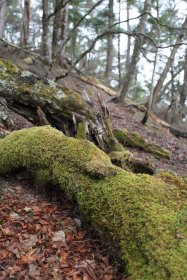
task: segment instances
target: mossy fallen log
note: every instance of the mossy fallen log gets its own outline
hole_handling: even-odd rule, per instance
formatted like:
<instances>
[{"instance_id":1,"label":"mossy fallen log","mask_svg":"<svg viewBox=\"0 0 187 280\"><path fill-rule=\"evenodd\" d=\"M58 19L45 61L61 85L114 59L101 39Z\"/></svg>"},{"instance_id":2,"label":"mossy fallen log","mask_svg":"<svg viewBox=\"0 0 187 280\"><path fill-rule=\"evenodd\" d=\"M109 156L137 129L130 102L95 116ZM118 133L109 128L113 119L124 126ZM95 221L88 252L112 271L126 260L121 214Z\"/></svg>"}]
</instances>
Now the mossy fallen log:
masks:
<instances>
[{"instance_id":1,"label":"mossy fallen log","mask_svg":"<svg viewBox=\"0 0 187 280\"><path fill-rule=\"evenodd\" d=\"M112 130L108 130L108 121L101 117L98 117L92 108L82 99L81 95L76 92L63 87L47 79L38 77L30 72L21 70L20 67L9 61L0 59L0 97L3 97L7 103L7 107L26 118L30 122L35 125L39 125L50 124L64 133L68 136L72 136L75 137L80 126L79 124L82 123L82 127L85 131L81 132L91 141L92 141L103 150L107 152L115 150L122 150L123 148L114 136ZM47 120L44 124L43 120Z\"/></svg>"},{"instance_id":2,"label":"mossy fallen log","mask_svg":"<svg viewBox=\"0 0 187 280\"><path fill-rule=\"evenodd\" d=\"M120 130L115 130L114 134L121 144L132 147L136 147L141 149L145 151L153 154L157 156L169 159L170 157L170 152L166 149L164 149L155 144L149 142L144 140L139 133L135 132L128 131L127 129L124 129Z\"/></svg>"},{"instance_id":3,"label":"mossy fallen log","mask_svg":"<svg viewBox=\"0 0 187 280\"><path fill-rule=\"evenodd\" d=\"M140 158L135 157L132 153L126 150L127 151L120 152L116 151L109 153L109 156L111 160L111 162L117 166L118 166L127 171L130 171L134 173L140 173L153 175L155 171L155 167L152 163L147 160L144 160Z\"/></svg>"},{"instance_id":4,"label":"mossy fallen log","mask_svg":"<svg viewBox=\"0 0 187 280\"><path fill-rule=\"evenodd\" d=\"M124 261L124 268L130 280L168 280L187 279L187 229L186 225L187 213L187 183L181 178L174 176L169 180L163 176L159 178L147 175L136 175L125 171L111 164L109 157L88 140L80 140L65 136L59 131L48 126L26 129L12 133L0 141L0 173L3 174L23 167L31 170L35 173L37 180L60 185L67 195L77 200L81 211L86 220L90 222L103 238L111 241L111 245L115 250L116 255Z\"/></svg>"}]
</instances>

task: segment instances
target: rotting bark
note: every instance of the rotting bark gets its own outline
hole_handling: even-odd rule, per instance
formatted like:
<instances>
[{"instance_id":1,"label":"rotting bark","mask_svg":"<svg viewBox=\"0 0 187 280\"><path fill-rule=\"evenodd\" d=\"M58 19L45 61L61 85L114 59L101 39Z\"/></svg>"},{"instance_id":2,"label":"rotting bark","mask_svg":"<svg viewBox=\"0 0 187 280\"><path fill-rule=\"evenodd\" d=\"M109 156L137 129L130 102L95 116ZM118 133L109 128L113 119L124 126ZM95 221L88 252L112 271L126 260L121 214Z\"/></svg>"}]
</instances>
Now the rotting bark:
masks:
<instances>
[{"instance_id":1,"label":"rotting bark","mask_svg":"<svg viewBox=\"0 0 187 280\"><path fill-rule=\"evenodd\" d=\"M186 260L187 248L186 210L187 184L183 179L172 174L161 172L154 176L135 174L123 170L112 165L108 156L87 140L78 140L64 136L61 132L47 126L26 129L12 133L0 141L0 175L22 168L30 169L39 182L57 184L61 187L66 194L77 201L81 212L85 220L91 223L103 239L111 242L111 252L123 261L122 266L130 280L144 279L149 280L155 279L160 280L168 280L168 275L171 280L187 279L187 264Z\"/></svg>"},{"instance_id":2,"label":"rotting bark","mask_svg":"<svg viewBox=\"0 0 187 280\"><path fill-rule=\"evenodd\" d=\"M41 121L41 111L44 119L46 119L51 125L62 131L69 136L75 136L77 132L78 123L84 123L85 130L88 139L92 141L103 150L107 152L114 150L123 150L122 147L114 136L113 131L108 129L108 119L105 119L101 116L97 116L94 111L89 105L85 103L81 96L77 93L66 88L64 88L49 80L45 79L41 79L37 76L27 71L22 71L19 67L8 61L4 60L0 60L0 95L6 99L8 108L25 117L30 122L35 125L39 125L43 124L43 120Z\"/></svg>"}]
</instances>

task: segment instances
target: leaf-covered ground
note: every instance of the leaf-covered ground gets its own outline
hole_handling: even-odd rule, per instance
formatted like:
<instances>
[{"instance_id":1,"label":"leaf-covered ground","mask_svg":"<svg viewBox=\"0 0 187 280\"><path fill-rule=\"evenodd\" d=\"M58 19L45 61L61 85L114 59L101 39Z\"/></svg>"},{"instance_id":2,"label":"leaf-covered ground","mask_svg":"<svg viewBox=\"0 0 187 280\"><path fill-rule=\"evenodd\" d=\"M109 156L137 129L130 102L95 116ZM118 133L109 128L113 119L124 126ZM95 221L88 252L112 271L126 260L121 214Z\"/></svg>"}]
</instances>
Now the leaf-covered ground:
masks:
<instances>
[{"instance_id":1,"label":"leaf-covered ground","mask_svg":"<svg viewBox=\"0 0 187 280\"><path fill-rule=\"evenodd\" d=\"M109 265L109 253L106 248L102 248L99 241L90 228L85 229L81 221L77 211L76 206L72 201L68 201L59 190L44 189L43 191L34 189L21 181L4 178L0 178L0 280L16 279L18 280L27 279L46 280L50 279L61 280L59 279L70 280L101 280L126 279L121 275L117 274L117 269Z\"/></svg>"}]
</instances>

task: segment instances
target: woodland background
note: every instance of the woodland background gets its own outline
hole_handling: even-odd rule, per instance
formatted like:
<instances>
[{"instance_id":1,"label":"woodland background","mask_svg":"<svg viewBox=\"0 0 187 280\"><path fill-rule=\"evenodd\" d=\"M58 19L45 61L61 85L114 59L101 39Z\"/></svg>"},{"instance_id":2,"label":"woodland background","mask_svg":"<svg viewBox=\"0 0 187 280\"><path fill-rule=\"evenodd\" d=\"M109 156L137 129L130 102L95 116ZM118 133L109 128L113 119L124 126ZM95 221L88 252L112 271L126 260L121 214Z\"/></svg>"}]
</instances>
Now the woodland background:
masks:
<instances>
[{"instance_id":1,"label":"woodland background","mask_svg":"<svg viewBox=\"0 0 187 280\"><path fill-rule=\"evenodd\" d=\"M152 0L139 1L105 0L96 1L62 0L45 0L39 1L23 0L0 0L0 37L22 48L36 52L43 57L50 70L53 64L57 63L65 69L63 76L75 70L87 75L91 75L102 80L105 84L114 88L119 94L114 100L118 102L124 102L128 97L138 103L147 104L147 113L152 110L171 124L186 126L187 120L186 116L187 108L186 102L187 96L187 49L186 45L187 25L187 2L172 0L168 1ZM147 114L144 115L143 124L147 119Z\"/></svg>"}]
</instances>

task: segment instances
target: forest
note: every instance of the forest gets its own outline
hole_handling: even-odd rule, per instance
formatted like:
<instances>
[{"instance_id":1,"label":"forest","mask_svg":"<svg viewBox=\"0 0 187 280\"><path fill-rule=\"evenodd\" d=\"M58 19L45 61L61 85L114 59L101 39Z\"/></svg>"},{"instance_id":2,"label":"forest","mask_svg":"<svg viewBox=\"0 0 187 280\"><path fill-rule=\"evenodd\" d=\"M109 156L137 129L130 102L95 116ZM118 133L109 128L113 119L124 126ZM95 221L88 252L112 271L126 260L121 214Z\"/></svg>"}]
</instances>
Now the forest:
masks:
<instances>
[{"instance_id":1,"label":"forest","mask_svg":"<svg viewBox=\"0 0 187 280\"><path fill-rule=\"evenodd\" d=\"M187 76L187 0L37 0L0 0L0 280L21 279L108 280L187 280Z\"/></svg>"}]
</instances>

